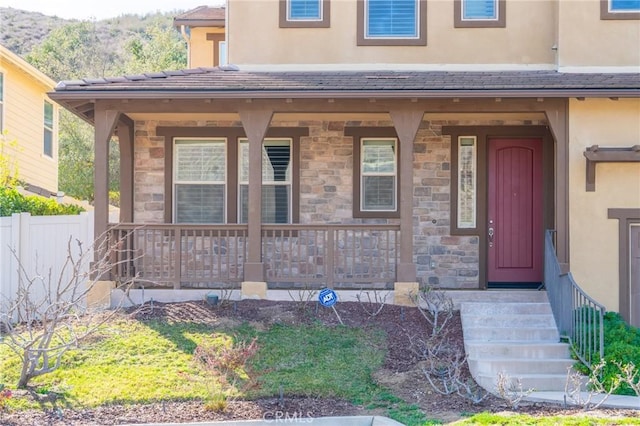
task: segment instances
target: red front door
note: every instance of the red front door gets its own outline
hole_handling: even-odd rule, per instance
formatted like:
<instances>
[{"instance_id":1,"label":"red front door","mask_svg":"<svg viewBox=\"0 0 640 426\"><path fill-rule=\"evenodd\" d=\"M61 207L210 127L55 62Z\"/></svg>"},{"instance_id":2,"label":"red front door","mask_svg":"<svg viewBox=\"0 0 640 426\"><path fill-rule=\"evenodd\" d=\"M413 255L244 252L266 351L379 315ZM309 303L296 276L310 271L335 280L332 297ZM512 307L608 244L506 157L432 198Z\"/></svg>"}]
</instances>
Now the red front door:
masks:
<instances>
[{"instance_id":1,"label":"red front door","mask_svg":"<svg viewBox=\"0 0 640 426\"><path fill-rule=\"evenodd\" d=\"M489 140L488 167L488 222L487 227L488 265L487 274L489 285L493 283L498 284L540 283L543 279L543 241L542 156L542 139L516 139L496 138Z\"/></svg>"}]
</instances>

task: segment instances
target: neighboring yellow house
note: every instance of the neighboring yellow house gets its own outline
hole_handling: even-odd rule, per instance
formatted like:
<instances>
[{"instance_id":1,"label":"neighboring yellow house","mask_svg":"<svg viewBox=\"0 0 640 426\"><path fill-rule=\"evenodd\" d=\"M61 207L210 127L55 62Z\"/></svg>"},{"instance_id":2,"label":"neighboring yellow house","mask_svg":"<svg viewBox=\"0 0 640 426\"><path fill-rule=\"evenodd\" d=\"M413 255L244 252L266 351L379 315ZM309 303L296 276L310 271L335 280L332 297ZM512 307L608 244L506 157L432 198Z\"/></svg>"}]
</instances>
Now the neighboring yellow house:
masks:
<instances>
[{"instance_id":1,"label":"neighboring yellow house","mask_svg":"<svg viewBox=\"0 0 640 426\"><path fill-rule=\"evenodd\" d=\"M123 170L121 222L145 225L146 242L169 230L177 241L139 247L148 257L122 276L135 273L158 286L177 288L218 288L222 285L259 284L271 289L326 285L341 289L385 289L422 282L450 289L537 288L544 284L544 254L555 251L561 264L591 296L640 327L640 0L450 0L228 0L225 26L210 8L199 8L175 18L189 42L191 70L61 84L51 96L71 111L96 124L96 149L106 154L106 143L115 131L120 140ZM106 163L97 161L96 231L106 230ZM220 68L217 53L225 27L225 51L230 65ZM545 246L547 230L553 230L555 247Z\"/></svg>"},{"instance_id":2,"label":"neighboring yellow house","mask_svg":"<svg viewBox=\"0 0 640 426\"><path fill-rule=\"evenodd\" d=\"M55 87L55 82L17 55L0 44L0 124L5 140L6 152L17 165L18 177L28 191L47 196L58 193L58 106L46 94ZM11 141L17 141L17 147L8 146Z\"/></svg>"},{"instance_id":3,"label":"neighboring yellow house","mask_svg":"<svg viewBox=\"0 0 640 426\"><path fill-rule=\"evenodd\" d=\"M225 65L227 56L225 30L226 9L223 6L218 8L203 6L197 8L179 15L174 18L174 25L180 32L187 42L188 48L188 68L207 67L214 66Z\"/></svg>"}]
</instances>

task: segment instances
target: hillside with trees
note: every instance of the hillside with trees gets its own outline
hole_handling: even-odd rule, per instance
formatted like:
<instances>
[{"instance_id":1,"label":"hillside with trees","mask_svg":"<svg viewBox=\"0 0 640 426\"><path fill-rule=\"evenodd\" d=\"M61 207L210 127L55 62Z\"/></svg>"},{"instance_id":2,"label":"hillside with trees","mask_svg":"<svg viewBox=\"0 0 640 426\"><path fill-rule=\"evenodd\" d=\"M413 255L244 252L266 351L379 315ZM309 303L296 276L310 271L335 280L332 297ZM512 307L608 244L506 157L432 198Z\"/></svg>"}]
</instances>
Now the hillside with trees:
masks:
<instances>
[{"instance_id":1,"label":"hillside with trees","mask_svg":"<svg viewBox=\"0 0 640 426\"><path fill-rule=\"evenodd\" d=\"M182 11L168 14L125 15L115 18L97 21L68 20L10 8L0 8L1 43L47 75L55 81L100 77L179 69L187 67L187 44L172 24L173 17ZM61 110L59 131L59 189L68 195L81 199L93 201L93 127L65 110ZM111 142L110 158L110 189L117 201L119 158L117 142Z\"/></svg>"}]
</instances>

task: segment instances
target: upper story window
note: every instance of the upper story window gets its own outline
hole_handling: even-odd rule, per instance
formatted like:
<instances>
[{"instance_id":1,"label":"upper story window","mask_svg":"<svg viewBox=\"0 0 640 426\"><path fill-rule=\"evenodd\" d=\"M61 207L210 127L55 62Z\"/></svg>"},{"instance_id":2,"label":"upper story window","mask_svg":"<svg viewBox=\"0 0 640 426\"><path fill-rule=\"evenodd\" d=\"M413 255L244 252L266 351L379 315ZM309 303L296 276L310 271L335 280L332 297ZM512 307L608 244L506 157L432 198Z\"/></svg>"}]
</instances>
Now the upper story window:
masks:
<instances>
[{"instance_id":1,"label":"upper story window","mask_svg":"<svg viewBox=\"0 0 640 426\"><path fill-rule=\"evenodd\" d=\"M174 223L225 223L226 194L226 139L180 139L176 138L174 148L174 186L173 190L174 210Z\"/></svg>"},{"instance_id":2,"label":"upper story window","mask_svg":"<svg viewBox=\"0 0 640 426\"><path fill-rule=\"evenodd\" d=\"M454 26L457 28L480 28L495 27L502 28L506 26L506 0L454 0Z\"/></svg>"},{"instance_id":3,"label":"upper story window","mask_svg":"<svg viewBox=\"0 0 640 426\"><path fill-rule=\"evenodd\" d=\"M3 74L4 73L0 72L0 133L4 130L3 123L3 117L4 97L4 89L3 78Z\"/></svg>"},{"instance_id":4,"label":"upper story window","mask_svg":"<svg viewBox=\"0 0 640 426\"><path fill-rule=\"evenodd\" d=\"M601 19L606 20L640 19L640 0L600 0L601 4Z\"/></svg>"},{"instance_id":5,"label":"upper story window","mask_svg":"<svg viewBox=\"0 0 640 426\"><path fill-rule=\"evenodd\" d=\"M358 45L426 45L426 0L358 0L357 15Z\"/></svg>"},{"instance_id":6,"label":"upper story window","mask_svg":"<svg viewBox=\"0 0 640 426\"><path fill-rule=\"evenodd\" d=\"M44 101L44 128L43 151L43 155L53 158L53 142L54 120L54 111L53 104L47 101Z\"/></svg>"},{"instance_id":7,"label":"upper story window","mask_svg":"<svg viewBox=\"0 0 640 426\"><path fill-rule=\"evenodd\" d=\"M280 0L280 15L279 22L281 28L291 27L296 28L312 27L321 28L328 28L330 21L330 0Z\"/></svg>"},{"instance_id":8,"label":"upper story window","mask_svg":"<svg viewBox=\"0 0 640 426\"><path fill-rule=\"evenodd\" d=\"M219 66L223 66L228 64L227 56L227 48L226 41L220 41L218 44L218 56Z\"/></svg>"}]
</instances>

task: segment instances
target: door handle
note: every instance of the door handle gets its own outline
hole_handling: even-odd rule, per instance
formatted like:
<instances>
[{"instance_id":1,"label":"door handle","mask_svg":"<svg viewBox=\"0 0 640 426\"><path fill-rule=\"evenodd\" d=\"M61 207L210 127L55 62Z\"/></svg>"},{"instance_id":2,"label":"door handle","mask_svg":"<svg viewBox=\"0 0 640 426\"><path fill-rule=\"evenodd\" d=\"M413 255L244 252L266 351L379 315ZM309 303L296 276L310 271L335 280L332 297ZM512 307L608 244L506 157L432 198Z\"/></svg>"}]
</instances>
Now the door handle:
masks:
<instances>
[{"instance_id":1,"label":"door handle","mask_svg":"<svg viewBox=\"0 0 640 426\"><path fill-rule=\"evenodd\" d=\"M494 227L490 227L489 226L488 231L489 247L493 247Z\"/></svg>"}]
</instances>

